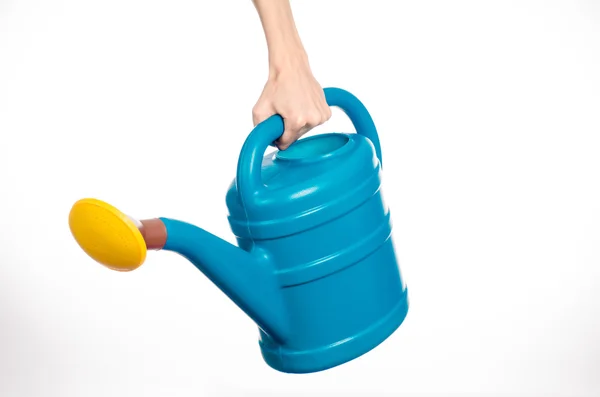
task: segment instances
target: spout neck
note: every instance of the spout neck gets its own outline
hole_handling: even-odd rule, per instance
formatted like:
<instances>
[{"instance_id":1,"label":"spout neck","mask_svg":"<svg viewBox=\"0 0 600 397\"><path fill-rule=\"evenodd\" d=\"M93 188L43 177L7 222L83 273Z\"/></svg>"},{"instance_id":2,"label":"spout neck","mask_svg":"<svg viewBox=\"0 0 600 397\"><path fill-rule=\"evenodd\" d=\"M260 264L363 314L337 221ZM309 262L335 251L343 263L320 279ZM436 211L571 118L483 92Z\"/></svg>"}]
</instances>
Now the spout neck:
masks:
<instances>
[{"instance_id":1,"label":"spout neck","mask_svg":"<svg viewBox=\"0 0 600 397\"><path fill-rule=\"evenodd\" d=\"M274 273L274 266L265 254L256 252L250 253L194 225L174 219L159 218L165 224L166 238L163 250L171 251L179 254L186 258L206 276L258 325L260 329L279 342L284 344L289 332L289 326L278 280Z\"/></svg>"}]
</instances>

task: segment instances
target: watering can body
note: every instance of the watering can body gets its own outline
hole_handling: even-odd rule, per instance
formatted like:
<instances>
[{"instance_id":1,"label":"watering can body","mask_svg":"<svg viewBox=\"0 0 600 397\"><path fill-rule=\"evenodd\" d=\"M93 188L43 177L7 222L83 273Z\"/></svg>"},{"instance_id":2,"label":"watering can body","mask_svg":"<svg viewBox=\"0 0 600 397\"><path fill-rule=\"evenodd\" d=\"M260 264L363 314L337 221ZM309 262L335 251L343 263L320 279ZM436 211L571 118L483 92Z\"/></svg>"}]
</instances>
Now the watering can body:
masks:
<instances>
[{"instance_id":1,"label":"watering can body","mask_svg":"<svg viewBox=\"0 0 600 397\"><path fill-rule=\"evenodd\" d=\"M381 148L373 120L362 103L348 92L335 88L325 88L325 94L329 105L341 108L354 124L357 133L326 133L298 140L286 150L265 155L265 150L283 131L283 120L276 115L259 125L249 136L241 152L237 176L231 184L226 196L230 225L240 248L265 260L279 291L279 309L284 313L275 326L282 331L272 335L260 328L260 347L265 360L271 367L284 372L305 373L328 369L358 357L380 344L400 326L408 311L407 288L398 263L392 232L391 213L383 197ZM253 285L255 289L260 293L261 285Z\"/></svg>"},{"instance_id":2,"label":"watering can body","mask_svg":"<svg viewBox=\"0 0 600 397\"><path fill-rule=\"evenodd\" d=\"M84 199L75 203L68 217L71 232L82 249L98 262L114 270L129 271L139 267L145 260L147 250L165 250L180 254L189 260L257 324L260 336L259 343L265 362L274 369L289 373L307 373L321 371L340 365L363 355L383 342L404 322L409 306L407 288L398 263L392 232L391 214L382 194L382 154L376 128L368 111L354 95L337 88L325 88L327 104L342 109L353 123L357 133L332 133L316 135L298 140L286 150L265 154L268 148L284 131L283 119L278 114L257 125L247 138L241 150L236 175L226 195L229 223L239 245L232 244L195 225L166 217L136 221L110 205L95 199Z\"/></svg>"}]
</instances>

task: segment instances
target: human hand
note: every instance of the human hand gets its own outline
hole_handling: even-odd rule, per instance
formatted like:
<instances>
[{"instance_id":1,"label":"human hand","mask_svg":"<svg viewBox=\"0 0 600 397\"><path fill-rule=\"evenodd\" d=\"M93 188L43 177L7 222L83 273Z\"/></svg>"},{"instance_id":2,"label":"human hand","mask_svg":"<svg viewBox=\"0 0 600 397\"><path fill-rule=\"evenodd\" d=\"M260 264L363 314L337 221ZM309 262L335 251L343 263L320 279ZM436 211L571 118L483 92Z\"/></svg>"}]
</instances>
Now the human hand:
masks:
<instances>
[{"instance_id":1,"label":"human hand","mask_svg":"<svg viewBox=\"0 0 600 397\"><path fill-rule=\"evenodd\" d=\"M323 90L313 75L306 59L288 60L285 65L272 70L261 94L252 111L254 126L277 113L283 118L285 129L282 135L274 144L281 150L285 150L294 142L313 128L327 121L331 116L331 110L326 101Z\"/></svg>"}]
</instances>

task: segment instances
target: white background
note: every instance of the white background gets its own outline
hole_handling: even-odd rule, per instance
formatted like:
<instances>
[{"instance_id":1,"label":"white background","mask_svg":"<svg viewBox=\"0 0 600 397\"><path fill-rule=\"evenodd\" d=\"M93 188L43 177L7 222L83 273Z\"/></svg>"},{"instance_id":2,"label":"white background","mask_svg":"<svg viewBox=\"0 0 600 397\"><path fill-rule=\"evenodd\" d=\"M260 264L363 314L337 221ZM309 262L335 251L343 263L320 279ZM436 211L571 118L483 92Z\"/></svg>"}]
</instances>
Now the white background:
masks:
<instances>
[{"instance_id":1,"label":"white background","mask_svg":"<svg viewBox=\"0 0 600 397\"><path fill-rule=\"evenodd\" d=\"M597 1L294 1L293 10L315 74L323 86L338 86L353 92L369 107L379 129L383 150L386 198L392 210L402 270L407 277L412 304L405 324L377 350L341 367L311 375L285 375L268 368L259 354L256 326L191 264L167 252L151 253L142 268L127 274L108 271L82 253L69 233L67 218L72 204L81 197L98 197L137 217L169 216L195 223L233 243L226 218L225 191L234 174L240 147L252 127L251 110L266 80L267 54L260 22L250 1L0 0L0 396L313 396L447 396L451 395L590 396L600 393L600 5ZM355 131L345 116L335 108L331 121L311 132Z\"/></svg>"}]
</instances>

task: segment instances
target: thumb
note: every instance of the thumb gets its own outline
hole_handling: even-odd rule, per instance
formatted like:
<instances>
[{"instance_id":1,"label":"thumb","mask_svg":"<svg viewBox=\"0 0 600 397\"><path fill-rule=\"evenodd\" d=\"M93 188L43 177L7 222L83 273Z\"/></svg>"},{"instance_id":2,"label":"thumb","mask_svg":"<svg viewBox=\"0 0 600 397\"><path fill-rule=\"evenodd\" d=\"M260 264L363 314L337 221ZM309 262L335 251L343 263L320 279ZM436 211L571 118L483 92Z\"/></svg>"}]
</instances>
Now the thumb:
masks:
<instances>
[{"instance_id":1,"label":"thumb","mask_svg":"<svg viewBox=\"0 0 600 397\"><path fill-rule=\"evenodd\" d=\"M276 142L276 146L281 150L285 150L293 143L303 134L309 129L305 124L300 121L292 119L286 118L284 120L284 131L282 135Z\"/></svg>"}]
</instances>

